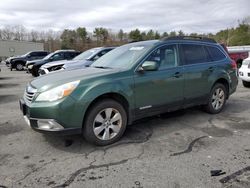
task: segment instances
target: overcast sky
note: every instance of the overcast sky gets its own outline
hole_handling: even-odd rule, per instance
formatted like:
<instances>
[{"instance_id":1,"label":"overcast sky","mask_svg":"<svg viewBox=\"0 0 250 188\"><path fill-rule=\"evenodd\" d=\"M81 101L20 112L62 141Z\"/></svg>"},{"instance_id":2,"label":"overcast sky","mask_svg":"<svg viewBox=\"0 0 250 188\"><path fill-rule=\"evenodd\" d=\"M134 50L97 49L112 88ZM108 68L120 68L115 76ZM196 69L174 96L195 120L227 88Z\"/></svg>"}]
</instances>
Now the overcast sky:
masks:
<instances>
[{"instance_id":1,"label":"overcast sky","mask_svg":"<svg viewBox=\"0 0 250 188\"><path fill-rule=\"evenodd\" d=\"M50 29L58 30L68 28L75 28L80 26L85 27L90 31L96 27L104 27L116 30L121 28L127 31L137 28L144 30L152 29L162 31L182 30L189 33L194 32L202 33L215 32L228 27L236 26L238 21L250 16L250 0L1 0L0 5L0 26L9 25L23 25L29 29L41 29L45 30Z\"/></svg>"}]
</instances>

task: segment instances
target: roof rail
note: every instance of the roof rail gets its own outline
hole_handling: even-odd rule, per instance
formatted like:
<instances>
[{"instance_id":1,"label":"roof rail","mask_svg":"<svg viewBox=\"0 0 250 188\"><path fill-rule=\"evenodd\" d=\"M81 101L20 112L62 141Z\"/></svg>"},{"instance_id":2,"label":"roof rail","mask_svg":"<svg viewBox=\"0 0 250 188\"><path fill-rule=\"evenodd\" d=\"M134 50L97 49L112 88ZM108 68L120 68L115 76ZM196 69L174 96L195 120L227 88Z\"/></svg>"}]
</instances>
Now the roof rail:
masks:
<instances>
[{"instance_id":1,"label":"roof rail","mask_svg":"<svg viewBox=\"0 0 250 188\"><path fill-rule=\"evenodd\" d=\"M214 39L206 37L200 36L175 36L171 37L166 37L161 39L162 41L175 40L189 40L198 41L196 40L206 42L217 43Z\"/></svg>"}]
</instances>

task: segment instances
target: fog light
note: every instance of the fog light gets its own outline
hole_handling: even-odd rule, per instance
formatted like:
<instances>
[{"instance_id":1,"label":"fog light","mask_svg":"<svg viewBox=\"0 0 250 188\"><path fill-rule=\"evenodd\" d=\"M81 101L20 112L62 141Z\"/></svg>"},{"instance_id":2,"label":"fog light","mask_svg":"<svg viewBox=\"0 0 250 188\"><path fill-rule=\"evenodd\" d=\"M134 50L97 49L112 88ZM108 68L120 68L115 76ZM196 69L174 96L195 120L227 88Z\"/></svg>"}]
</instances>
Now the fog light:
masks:
<instances>
[{"instance_id":1,"label":"fog light","mask_svg":"<svg viewBox=\"0 0 250 188\"><path fill-rule=\"evenodd\" d=\"M64 129L62 126L55 121L53 120L38 120L37 123L38 128L42 130L46 130L50 131L48 130L54 131L55 129L55 131Z\"/></svg>"}]
</instances>

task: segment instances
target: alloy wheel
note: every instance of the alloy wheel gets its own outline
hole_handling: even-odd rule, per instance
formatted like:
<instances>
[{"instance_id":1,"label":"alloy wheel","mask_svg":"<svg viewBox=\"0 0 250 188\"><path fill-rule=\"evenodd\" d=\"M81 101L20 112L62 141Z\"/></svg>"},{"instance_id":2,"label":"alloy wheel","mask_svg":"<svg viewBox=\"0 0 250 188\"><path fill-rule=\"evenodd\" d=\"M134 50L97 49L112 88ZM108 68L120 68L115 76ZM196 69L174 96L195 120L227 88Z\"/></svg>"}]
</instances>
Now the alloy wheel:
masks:
<instances>
[{"instance_id":1,"label":"alloy wheel","mask_svg":"<svg viewBox=\"0 0 250 188\"><path fill-rule=\"evenodd\" d=\"M223 90L224 89L218 88L214 91L214 92L212 96L212 107L216 110L218 110L223 107L223 106L225 99L225 94Z\"/></svg>"},{"instance_id":2,"label":"alloy wheel","mask_svg":"<svg viewBox=\"0 0 250 188\"><path fill-rule=\"evenodd\" d=\"M116 136L120 131L122 126L122 117L119 111L113 108L105 108L105 109L99 112L96 116L93 123L93 130L95 135L98 139L105 140L110 140Z\"/></svg>"},{"instance_id":3,"label":"alloy wheel","mask_svg":"<svg viewBox=\"0 0 250 188\"><path fill-rule=\"evenodd\" d=\"M16 67L17 70L22 70L23 69L23 65L21 64L17 64Z\"/></svg>"}]
</instances>

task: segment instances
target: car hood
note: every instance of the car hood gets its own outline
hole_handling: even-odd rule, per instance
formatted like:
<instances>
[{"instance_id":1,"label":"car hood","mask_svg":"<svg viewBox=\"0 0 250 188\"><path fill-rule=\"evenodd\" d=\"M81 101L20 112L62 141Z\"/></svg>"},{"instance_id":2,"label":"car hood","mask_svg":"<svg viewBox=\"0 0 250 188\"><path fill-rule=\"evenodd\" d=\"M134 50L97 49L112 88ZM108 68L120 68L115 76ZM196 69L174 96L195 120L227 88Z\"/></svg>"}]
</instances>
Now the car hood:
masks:
<instances>
[{"instance_id":1,"label":"car hood","mask_svg":"<svg viewBox=\"0 0 250 188\"><path fill-rule=\"evenodd\" d=\"M22 60L26 59L26 57L18 56L16 57L14 57L9 60L14 60L14 61L18 60Z\"/></svg>"},{"instance_id":2,"label":"car hood","mask_svg":"<svg viewBox=\"0 0 250 188\"><path fill-rule=\"evenodd\" d=\"M61 61L58 61L47 63L41 67L43 68L47 68L55 66L64 64L70 61L64 60ZM74 62L74 61L73 60L73 62Z\"/></svg>"},{"instance_id":3,"label":"car hood","mask_svg":"<svg viewBox=\"0 0 250 188\"><path fill-rule=\"evenodd\" d=\"M42 59L40 60L36 60L28 61L27 60L26 65L30 65L39 63L45 61Z\"/></svg>"},{"instance_id":4,"label":"car hood","mask_svg":"<svg viewBox=\"0 0 250 188\"><path fill-rule=\"evenodd\" d=\"M39 77L35 79L30 83L32 87L38 89L38 92L42 92L51 88L70 82L78 80L82 80L80 81L82 82L93 77L96 77L106 75L112 73L118 72L121 70L117 69L103 69L99 68L89 67L90 68L83 69L79 69L68 71L67 70L65 71L56 72L52 74L47 74Z\"/></svg>"},{"instance_id":5,"label":"car hood","mask_svg":"<svg viewBox=\"0 0 250 188\"><path fill-rule=\"evenodd\" d=\"M94 61L86 60L81 60L81 61L70 63L70 64L68 63L64 65L64 69L69 70L77 69L79 68L83 68L87 66L90 66L93 62Z\"/></svg>"}]
</instances>

